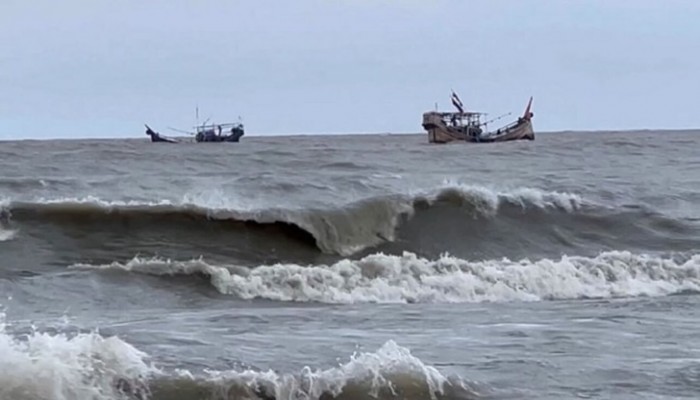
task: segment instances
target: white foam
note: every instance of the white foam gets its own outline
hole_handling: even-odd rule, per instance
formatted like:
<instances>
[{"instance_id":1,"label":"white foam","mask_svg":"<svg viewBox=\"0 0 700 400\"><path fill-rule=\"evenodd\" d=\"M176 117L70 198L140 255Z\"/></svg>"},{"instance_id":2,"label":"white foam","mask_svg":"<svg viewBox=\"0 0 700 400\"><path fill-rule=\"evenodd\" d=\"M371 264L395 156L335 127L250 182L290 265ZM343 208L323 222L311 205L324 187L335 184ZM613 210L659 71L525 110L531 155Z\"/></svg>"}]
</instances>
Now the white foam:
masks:
<instances>
[{"instance_id":1,"label":"white foam","mask_svg":"<svg viewBox=\"0 0 700 400\"><path fill-rule=\"evenodd\" d=\"M20 202L19 204L29 205L34 204L41 206L55 206L68 208L72 206L76 207L83 206L92 206L95 208L102 208L106 210L121 208L157 207L160 206L177 206L177 203L166 199L153 201L127 200L105 200L95 196L87 195L89 196L77 197L43 198L38 198L28 202Z\"/></svg>"},{"instance_id":2,"label":"white foam","mask_svg":"<svg viewBox=\"0 0 700 400\"><path fill-rule=\"evenodd\" d=\"M17 231L13 230L7 230L0 227L0 242L8 241L12 240L15 236Z\"/></svg>"},{"instance_id":3,"label":"white foam","mask_svg":"<svg viewBox=\"0 0 700 400\"><path fill-rule=\"evenodd\" d=\"M116 337L105 338L95 333L81 334L71 337L61 334L52 334L32 332L21 340L7 333L4 315L0 313L0 399L25 400L45 399L58 400L90 399L95 400L122 398L117 388L117 384L126 382L133 388L138 388L155 369L144 362L147 355Z\"/></svg>"},{"instance_id":4,"label":"white foam","mask_svg":"<svg viewBox=\"0 0 700 400\"><path fill-rule=\"evenodd\" d=\"M6 215L5 214L8 210L10 206L11 202L9 198L2 197L0 200L0 242L9 241L13 239L16 235L16 230L7 229L3 226L5 222Z\"/></svg>"},{"instance_id":5,"label":"white foam","mask_svg":"<svg viewBox=\"0 0 700 400\"><path fill-rule=\"evenodd\" d=\"M346 259L331 265L304 266L292 264L278 264L253 268L230 265L211 265L201 259L186 261L135 258L126 263L114 263L98 266L78 264L73 268L116 269L157 275L188 274L202 273L209 276L212 284L219 292L245 299L260 298L281 301L339 303L385 303L436 302L440 303L530 301L553 299L599 298L647 296L660 296L686 291L700 291L700 255L696 255L680 265L669 259L615 251L603 253L594 258L565 256L558 260L544 259L532 262L528 260L512 261L507 259L472 262L446 255L432 261L407 252L401 256L374 254L359 260Z\"/></svg>"}]
</instances>

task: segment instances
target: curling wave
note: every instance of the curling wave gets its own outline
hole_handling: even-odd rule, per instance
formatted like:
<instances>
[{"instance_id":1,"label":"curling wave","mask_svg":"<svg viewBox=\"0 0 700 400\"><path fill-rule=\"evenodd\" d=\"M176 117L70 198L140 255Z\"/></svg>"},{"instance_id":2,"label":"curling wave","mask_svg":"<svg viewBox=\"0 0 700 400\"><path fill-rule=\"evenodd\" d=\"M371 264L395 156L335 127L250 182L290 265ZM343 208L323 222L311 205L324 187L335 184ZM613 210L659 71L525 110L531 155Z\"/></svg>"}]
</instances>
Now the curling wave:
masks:
<instances>
[{"instance_id":1,"label":"curling wave","mask_svg":"<svg viewBox=\"0 0 700 400\"><path fill-rule=\"evenodd\" d=\"M53 235L91 238L87 241L76 241L76 251L86 252L97 242L120 242L122 249L134 248L136 252L151 252L156 245L159 252L171 249L192 254L207 253L236 258L249 265L282 261L299 263L316 262L314 256L324 254L333 257L363 256L374 252L398 253L411 250L433 258L445 251L463 258L526 257L551 257L566 253L593 255L590 249L623 249L640 252L668 250L691 251L700 248L700 222L687 218L667 216L641 205L610 206L587 201L575 194L543 191L523 188L500 192L480 187L452 185L433 190L412 194L398 194L369 198L333 208L265 208L229 207L224 203L214 207L198 202L108 202L96 198L44 200L33 202L9 202L0 214L8 231L24 230L27 238L45 238L50 241Z\"/></svg>"},{"instance_id":2,"label":"curling wave","mask_svg":"<svg viewBox=\"0 0 700 400\"><path fill-rule=\"evenodd\" d=\"M154 229L162 223L177 224L183 231L194 224L206 224L217 223L222 226L276 225L292 236L314 243L322 252L347 256L382 243L394 241L400 224L414 215L417 210L445 207L465 209L477 216L494 217L502 207L526 211L532 209L572 212L579 209L584 203L578 195L558 192L545 192L535 189L523 188L506 191L496 191L481 187L458 185L451 185L433 190L412 194L399 194L365 199L339 208L325 209L295 209L273 208L245 210L223 207L213 207L192 203L176 203L169 201L143 202L106 201L92 197L77 199L55 199L30 202L21 201L5 203L2 216L12 216L12 220L42 223L50 222L66 225L99 221L98 227L103 227L105 222L112 222L116 230L127 221L131 230L136 226L143 226Z\"/></svg>"}]
</instances>

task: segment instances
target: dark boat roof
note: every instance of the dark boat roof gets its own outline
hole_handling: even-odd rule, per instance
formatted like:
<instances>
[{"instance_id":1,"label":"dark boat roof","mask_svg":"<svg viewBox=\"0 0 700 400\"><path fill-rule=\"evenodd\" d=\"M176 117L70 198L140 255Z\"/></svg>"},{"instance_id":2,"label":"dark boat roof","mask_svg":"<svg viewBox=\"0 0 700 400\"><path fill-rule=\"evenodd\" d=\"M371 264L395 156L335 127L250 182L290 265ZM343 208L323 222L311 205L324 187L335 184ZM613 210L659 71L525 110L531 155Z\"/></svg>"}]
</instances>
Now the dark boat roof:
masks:
<instances>
[{"instance_id":1,"label":"dark boat roof","mask_svg":"<svg viewBox=\"0 0 700 400\"><path fill-rule=\"evenodd\" d=\"M426 114L433 113L433 114L437 114L443 117L453 116L467 117L471 116L475 116L488 115L487 113L477 112L462 112L464 113L456 112L446 112L432 111L428 111L430 112L426 112Z\"/></svg>"},{"instance_id":2,"label":"dark boat roof","mask_svg":"<svg viewBox=\"0 0 700 400\"><path fill-rule=\"evenodd\" d=\"M201 125L194 127L197 129L203 129L216 128L220 126L223 128L226 127L233 127L240 126L243 124L241 123L222 123L218 124L211 124Z\"/></svg>"}]
</instances>

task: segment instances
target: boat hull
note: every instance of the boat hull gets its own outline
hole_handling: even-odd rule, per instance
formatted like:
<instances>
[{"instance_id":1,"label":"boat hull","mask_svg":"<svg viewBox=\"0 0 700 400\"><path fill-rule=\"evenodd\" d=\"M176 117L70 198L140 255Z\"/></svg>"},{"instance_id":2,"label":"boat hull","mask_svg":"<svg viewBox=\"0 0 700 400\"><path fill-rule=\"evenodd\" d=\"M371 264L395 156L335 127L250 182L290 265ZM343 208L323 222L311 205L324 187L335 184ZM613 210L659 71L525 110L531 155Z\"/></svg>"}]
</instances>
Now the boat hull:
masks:
<instances>
[{"instance_id":1,"label":"boat hull","mask_svg":"<svg viewBox=\"0 0 700 400\"><path fill-rule=\"evenodd\" d=\"M152 142L165 143L177 143L177 141L173 139L169 138L166 138L159 135L155 135L150 137Z\"/></svg>"},{"instance_id":2,"label":"boat hull","mask_svg":"<svg viewBox=\"0 0 700 400\"><path fill-rule=\"evenodd\" d=\"M150 137L151 138L151 142L162 143L178 143L178 141L174 139L160 135L160 134L152 130L150 127L146 126L146 135Z\"/></svg>"},{"instance_id":3,"label":"boat hull","mask_svg":"<svg viewBox=\"0 0 700 400\"><path fill-rule=\"evenodd\" d=\"M429 112L424 114L423 119L423 128L427 131L429 142L441 144L460 141L474 143L487 143L520 140L535 140L535 135L531 119L527 118L523 118L516 122L508 126L502 128L494 132L484 133L466 128L459 128L446 125L441 117L438 113Z\"/></svg>"}]
</instances>

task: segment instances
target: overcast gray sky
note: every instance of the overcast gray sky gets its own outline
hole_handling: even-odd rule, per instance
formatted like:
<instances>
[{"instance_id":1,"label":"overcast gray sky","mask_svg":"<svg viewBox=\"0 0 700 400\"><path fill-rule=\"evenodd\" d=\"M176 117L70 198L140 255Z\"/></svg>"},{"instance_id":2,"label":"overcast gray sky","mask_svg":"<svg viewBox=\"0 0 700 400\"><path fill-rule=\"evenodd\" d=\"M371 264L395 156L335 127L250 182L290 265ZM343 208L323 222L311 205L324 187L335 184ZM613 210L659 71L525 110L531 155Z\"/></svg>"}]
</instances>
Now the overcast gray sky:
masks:
<instances>
[{"instance_id":1,"label":"overcast gray sky","mask_svg":"<svg viewBox=\"0 0 700 400\"><path fill-rule=\"evenodd\" d=\"M420 132L421 113L438 105L450 110L449 93L454 87L468 109L488 112L494 117L507 112L521 113L532 94L536 130L577 130L698 127L700 123L700 0L324 0L200 0L120 0L0 0L0 139L66 137L143 137L143 122L167 134L166 126L192 127L197 104L201 115L223 123L242 117L249 135L304 133Z\"/></svg>"}]
</instances>

